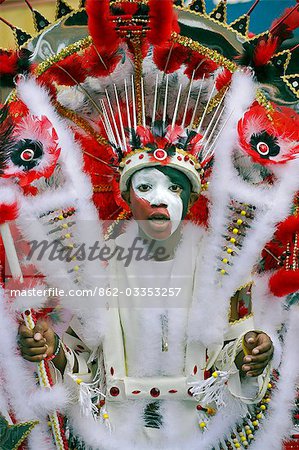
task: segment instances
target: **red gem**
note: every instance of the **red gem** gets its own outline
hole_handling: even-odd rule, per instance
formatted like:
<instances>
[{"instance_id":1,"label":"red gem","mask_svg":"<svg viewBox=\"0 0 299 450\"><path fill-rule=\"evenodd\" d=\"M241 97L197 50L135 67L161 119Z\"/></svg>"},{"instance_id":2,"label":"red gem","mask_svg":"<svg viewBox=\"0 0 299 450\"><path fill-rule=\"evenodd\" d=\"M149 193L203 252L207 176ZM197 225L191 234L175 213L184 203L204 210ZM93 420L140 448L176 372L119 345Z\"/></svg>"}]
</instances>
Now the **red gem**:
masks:
<instances>
[{"instance_id":1,"label":"red gem","mask_svg":"<svg viewBox=\"0 0 299 450\"><path fill-rule=\"evenodd\" d=\"M105 400L103 399L99 401L99 406L102 407L105 405Z\"/></svg>"},{"instance_id":2,"label":"red gem","mask_svg":"<svg viewBox=\"0 0 299 450\"><path fill-rule=\"evenodd\" d=\"M157 388L152 388L150 392L150 395L153 397L158 397L160 394L160 390Z\"/></svg>"},{"instance_id":3,"label":"red gem","mask_svg":"<svg viewBox=\"0 0 299 450\"><path fill-rule=\"evenodd\" d=\"M169 390L168 392L172 394L173 393L177 393L177 390L173 389Z\"/></svg>"},{"instance_id":4,"label":"red gem","mask_svg":"<svg viewBox=\"0 0 299 450\"><path fill-rule=\"evenodd\" d=\"M182 159L182 158L179 154L179 156L177 156L177 158L180 162Z\"/></svg>"},{"instance_id":5,"label":"red gem","mask_svg":"<svg viewBox=\"0 0 299 450\"><path fill-rule=\"evenodd\" d=\"M126 164L129 164L131 161L131 159L128 159L126 162Z\"/></svg>"},{"instance_id":6,"label":"red gem","mask_svg":"<svg viewBox=\"0 0 299 450\"><path fill-rule=\"evenodd\" d=\"M205 370L204 373L204 380L205 380L211 377L211 372L209 370Z\"/></svg>"},{"instance_id":7,"label":"red gem","mask_svg":"<svg viewBox=\"0 0 299 450\"><path fill-rule=\"evenodd\" d=\"M21 159L25 161L30 161L34 156L34 152L31 150L24 150L21 155Z\"/></svg>"},{"instance_id":8,"label":"red gem","mask_svg":"<svg viewBox=\"0 0 299 450\"><path fill-rule=\"evenodd\" d=\"M184 161L188 161L190 159L188 155L185 155L184 157Z\"/></svg>"},{"instance_id":9,"label":"red gem","mask_svg":"<svg viewBox=\"0 0 299 450\"><path fill-rule=\"evenodd\" d=\"M159 160L163 160L167 158L167 152L163 149L158 149L154 151L154 157Z\"/></svg>"},{"instance_id":10,"label":"red gem","mask_svg":"<svg viewBox=\"0 0 299 450\"><path fill-rule=\"evenodd\" d=\"M118 387L112 387L110 390L110 395L114 397L118 396L120 392Z\"/></svg>"},{"instance_id":11,"label":"red gem","mask_svg":"<svg viewBox=\"0 0 299 450\"><path fill-rule=\"evenodd\" d=\"M140 154L139 157L139 159L143 159L144 158L144 154Z\"/></svg>"},{"instance_id":12,"label":"red gem","mask_svg":"<svg viewBox=\"0 0 299 450\"><path fill-rule=\"evenodd\" d=\"M189 388L188 391L187 391L189 396L193 397L193 393L191 392L192 388Z\"/></svg>"},{"instance_id":13,"label":"red gem","mask_svg":"<svg viewBox=\"0 0 299 450\"><path fill-rule=\"evenodd\" d=\"M190 161L189 161L191 165L194 165L194 163L190 158Z\"/></svg>"},{"instance_id":14,"label":"red gem","mask_svg":"<svg viewBox=\"0 0 299 450\"><path fill-rule=\"evenodd\" d=\"M197 374L198 369L197 366L198 365L195 365L193 371L194 375Z\"/></svg>"},{"instance_id":15,"label":"red gem","mask_svg":"<svg viewBox=\"0 0 299 450\"><path fill-rule=\"evenodd\" d=\"M263 155L267 155L269 152L269 147L266 143L262 142L259 142L257 145L257 149L259 153Z\"/></svg>"},{"instance_id":16,"label":"red gem","mask_svg":"<svg viewBox=\"0 0 299 450\"><path fill-rule=\"evenodd\" d=\"M30 314L30 310L26 310L25 313L26 316L29 316Z\"/></svg>"},{"instance_id":17,"label":"red gem","mask_svg":"<svg viewBox=\"0 0 299 450\"><path fill-rule=\"evenodd\" d=\"M197 405L196 408L198 411L199 411L203 409L201 405Z\"/></svg>"},{"instance_id":18,"label":"red gem","mask_svg":"<svg viewBox=\"0 0 299 450\"><path fill-rule=\"evenodd\" d=\"M142 391L138 390L134 390L133 392L132 390L132 394L136 395L140 393Z\"/></svg>"},{"instance_id":19,"label":"red gem","mask_svg":"<svg viewBox=\"0 0 299 450\"><path fill-rule=\"evenodd\" d=\"M110 372L113 377L114 373L114 368L112 367L111 366L110 371Z\"/></svg>"}]
</instances>

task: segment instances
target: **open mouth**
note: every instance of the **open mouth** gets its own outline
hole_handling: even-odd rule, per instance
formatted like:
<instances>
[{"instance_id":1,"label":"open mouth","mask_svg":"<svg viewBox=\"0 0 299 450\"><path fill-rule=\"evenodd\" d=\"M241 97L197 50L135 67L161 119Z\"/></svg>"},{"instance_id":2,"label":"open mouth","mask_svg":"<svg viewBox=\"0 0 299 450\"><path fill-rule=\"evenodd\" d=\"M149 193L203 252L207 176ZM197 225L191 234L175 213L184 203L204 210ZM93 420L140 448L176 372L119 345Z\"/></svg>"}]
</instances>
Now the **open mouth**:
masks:
<instances>
[{"instance_id":1,"label":"open mouth","mask_svg":"<svg viewBox=\"0 0 299 450\"><path fill-rule=\"evenodd\" d=\"M154 214L150 216L148 220L152 220L151 221L159 223L169 221L170 219L167 215L161 214Z\"/></svg>"}]
</instances>

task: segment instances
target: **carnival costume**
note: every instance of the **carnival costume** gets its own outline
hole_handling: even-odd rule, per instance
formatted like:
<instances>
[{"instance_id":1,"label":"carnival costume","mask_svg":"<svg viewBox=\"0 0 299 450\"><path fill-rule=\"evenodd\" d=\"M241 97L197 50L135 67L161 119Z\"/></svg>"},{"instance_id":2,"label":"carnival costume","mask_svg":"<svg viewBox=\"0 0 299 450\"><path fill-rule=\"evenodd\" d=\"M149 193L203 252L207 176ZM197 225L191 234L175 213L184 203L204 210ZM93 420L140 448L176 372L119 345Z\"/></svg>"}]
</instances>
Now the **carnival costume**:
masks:
<instances>
[{"instance_id":1,"label":"carnival costume","mask_svg":"<svg viewBox=\"0 0 299 450\"><path fill-rule=\"evenodd\" d=\"M281 421L279 404L289 411L295 394L299 362L295 355L297 305L286 319L283 307L270 291L275 275L257 267L263 250L277 262L286 261L269 246L278 225L289 215L298 186L299 118L292 108L298 96L298 74L294 73L295 49L282 50L282 46L298 23L298 4L286 11L264 34L248 38L249 17L254 8L231 24L226 24L226 4L222 0L209 15L202 0L196 0L185 6L182 1L122 1L90 0L75 12L62 0L57 2L57 22L51 24L30 6L39 35L34 38L11 24L21 49L18 53L1 51L0 82L14 88L1 111L0 196L1 232L12 277L19 280L12 288L53 287L70 291L89 290L98 293L93 297L59 297L59 306L76 312L70 324L74 334L66 333L56 350L63 346L68 364L62 377L50 361L42 361L37 369L40 386L36 387L30 366L17 354L15 315L21 315L30 329L45 307L54 309L47 298L33 298L22 294L10 301L8 293L1 289L0 326L7 338L0 352L0 397L1 423L11 448L17 448L28 435L28 449L77 448L126 449L230 449L235 448L280 449L291 425L291 412ZM148 261L128 264L112 259L108 265L81 255L97 241L100 248L128 250L139 232L122 195L129 189L133 175L147 168L159 172L160 167L174 169L189 179L191 193L201 195L185 217L189 223L182 224L182 238L171 259L162 262ZM262 330L270 335L276 349L272 363L258 379L241 380L234 359L241 352L246 331ZM287 271L298 269L297 243L287 247ZM154 287L169 294L156 304L151 296L141 297L142 289ZM29 266L26 242L45 242L42 258L32 252ZM17 256L7 222L15 221L21 245ZM280 362L278 332L284 321L288 326ZM270 378L272 366L281 372L280 380ZM50 244L64 257L51 257L53 248ZM22 426L18 439L12 431ZM273 408L269 407L274 383ZM174 301L169 292L179 292ZM232 318L232 298L236 301ZM133 297L134 287L141 295Z\"/></svg>"}]
</instances>

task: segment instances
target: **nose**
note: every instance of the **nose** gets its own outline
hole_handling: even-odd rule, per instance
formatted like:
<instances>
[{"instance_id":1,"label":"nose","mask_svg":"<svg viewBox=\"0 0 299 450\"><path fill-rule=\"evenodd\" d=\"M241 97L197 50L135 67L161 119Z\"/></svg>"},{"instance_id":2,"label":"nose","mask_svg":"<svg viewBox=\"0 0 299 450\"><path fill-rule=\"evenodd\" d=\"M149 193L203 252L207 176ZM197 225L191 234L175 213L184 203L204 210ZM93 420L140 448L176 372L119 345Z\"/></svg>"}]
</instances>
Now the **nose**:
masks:
<instances>
[{"instance_id":1,"label":"nose","mask_svg":"<svg viewBox=\"0 0 299 450\"><path fill-rule=\"evenodd\" d=\"M167 208L168 206L168 204L160 202L156 202L154 203L150 206L157 208Z\"/></svg>"}]
</instances>

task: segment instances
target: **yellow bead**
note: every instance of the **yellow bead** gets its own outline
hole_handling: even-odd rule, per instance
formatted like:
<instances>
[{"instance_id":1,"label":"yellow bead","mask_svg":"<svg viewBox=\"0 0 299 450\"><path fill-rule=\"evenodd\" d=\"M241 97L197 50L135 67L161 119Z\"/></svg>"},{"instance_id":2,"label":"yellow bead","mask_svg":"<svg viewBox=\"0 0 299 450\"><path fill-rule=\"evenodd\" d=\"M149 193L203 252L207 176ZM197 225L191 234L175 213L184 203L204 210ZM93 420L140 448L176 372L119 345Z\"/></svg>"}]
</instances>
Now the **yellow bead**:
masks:
<instances>
[{"instance_id":1,"label":"yellow bead","mask_svg":"<svg viewBox=\"0 0 299 450\"><path fill-rule=\"evenodd\" d=\"M247 429L249 430L246 430L246 433L247 435L251 435L252 433L251 429Z\"/></svg>"},{"instance_id":2,"label":"yellow bead","mask_svg":"<svg viewBox=\"0 0 299 450\"><path fill-rule=\"evenodd\" d=\"M260 413L256 415L256 418L260 420L261 418L262 420L262 414Z\"/></svg>"},{"instance_id":3,"label":"yellow bead","mask_svg":"<svg viewBox=\"0 0 299 450\"><path fill-rule=\"evenodd\" d=\"M58 218L59 220L63 220L63 215L59 215Z\"/></svg>"},{"instance_id":4,"label":"yellow bead","mask_svg":"<svg viewBox=\"0 0 299 450\"><path fill-rule=\"evenodd\" d=\"M69 244L68 243L67 248L73 249L71 248L74 248L74 244Z\"/></svg>"},{"instance_id":5,"label":"yellow bead","mask_svg":"<svg viewBox=\"0 0 299 450\"><path fill-rule=\"evenodd\" d=\"M76 382L79 386L83 381L82 379L78 378L77 377Z\"/></svg>"},{"instance_id":6,"label":"yellow bead","mask_svg":"<svg viewBox=\"0 0 299 450\"><path fill-rule=\"evenodd\" d=\"M241 436L241 441L244 442L246 441L246 437L245 436Z\"/></svg>"},{"instance_id":7,"label":"yellow bead","mask_svg":"<svg viewBox=\"0 0 299 450\"><path fill-rule=\"evenodd\" d=\"M247 447L248 445L248 441L244 441L243 444L243 446Z\"/></svg>"},{"instance_id":8,"label":"yellow bead","mask_svg":"<svg viewBox=\"0 0 299 450\"><path fill-rule=\"evenodd\" d=\"M202 427L202 429L206 427L206 423L204 422L200 422L199 425L201 429Z\"/></svg>"},{"instance_id":9,"label":"yellow bead","mask_svg":"<svg viewBox=\"0 0 299 450\"><path fill-rule=\"evenodd\" d=\"M266 404L267 403L270 403L271 399L269 398L265 399Z\"/></svg>"},{"instance_id":10,"label":"yellow bead","mask_svg":"<svg viewBox=\"0 0 299 450\"><path fill-rule=\"evenodd\" d=\"M242 210L241 213L242 216L246 216L246 211L244 210Z\"/></svg>"},{"instance_id":11,"label":"yellow bead","mask_svg":"<svg viewBox=\"0 0 299 450\"><path fill-rule=\"evenodd\" d=\"M212 373L212 376L215 378L219 377L218 376L218 372L216 371Z\"/></svg>"},{"instance_id":12,"label":"yellow bead","mask_svg":"<svg viewBox=\"0 0 299 450\"><path fill-rule=\"evenodd\" d=\"M207 410L207 414L211 415L215 415L216 414L216 410L214 408L208 407Z\"/></svg>"},{"instance_id":13,"label":"yellow bead","mask_svg":"<svg viewBox=\"0 0 299 450\"><path fill-rule=\"evenodd\" d=\"M253 439L254 438L253 434L249 434L248 437L249 439Z\"/></svg>"},{"instance_id":14,"label":"yellow bead","mask_svg":"<svg viewBox=\"0 0 299 450\"><path fill-rule=\"evenodd\" d=\"M230 237L230 242L234 244L236 241L236 239L232 237L231 239Z\"/></svg>"},{"instance_id":15,"label":"yellow bead","mask_svg":"<svg viewBox=\"0 0 299 450\"><path fill-rule=\"evenodd\" d=\"M260 409L264 411L265 409L266 411L266 406L265 405L261 405L260 408Z\"/></svg>"},{"instance_id":16,"label":"yellow bead","mask_svg":"<svg viewBox=\"0 0 299 450\"><path fill-rule=\"evenodd\" d=\"M52 425L51 421L48 421L47 424L50 428Z\"/></svg>"},{"instance_id":17,"label":"yellow bead","mask_svg":"<svg viewBox=\"0 0 299 450\"><path fill-rule=\"evenodd\" d=\"M246 425L245 428L245 430L250 430L250 429L249 425Z\"/></svg>"},{"instance_id":18,"label":"yellow bead","mask_svg":"<svg viewBox=\"0 0 299 450\"><path fill-rule=\"evenodd\" d=\"M79 266L77 265L75 266L74 266L73 270L77 272L78 270L79 272Z\"/></svg>"},{"instance_id":19,"label":"yellow bead","mask_svg":"<svg viewBox=\"0 0 299 450\"><path fill-rule=\"evenodd\" d=\"M240 444L238 443L236 443L234 444L236 448L240 448Z\"/></svg>"},{"instance_id":20,"label":"yellow bead","mask_svg":"<svg viewBox=\"0 0 299 450\"><path fill-rule=\"evenodd\" d=\"M226 258L223 258L222 261L225 265L226 264L230 261Z\"/></svg>"},{"instance_id":21,"label":"yellow bead","mask_svg":"<svg viewBox=\"0 0 299 450\"><path fill-rule=\"evenodd\" d=\"M72 259L72 261L76 261L77 260L76 256L74 256L70 259Z\"/></svg>"},{"instance_id":22,"label":"yellow bead","mask_svg":"<svg viewBox=\"0 0 299 450\"><path fill-rule=\"evenodd\" d=\"M226 270L222 269L221 269L220 273L223 275L227 274L226 273Z\"/></svg>"},{"instance_id":23,"label":"yellow bead","mask_svg":"<svg viewBox=\"0 0 299 450\"><path fill-rule=\"evenodd\" d=\"M233 252L234 251L230 248L227 248L227 252L228 254L232 254Z\"/></svg>"},{"instance_id":24,"label":"yellow bead","mask_svg":"<svg viewBox=\"0 0 299 450\"><path fill-rule=\"evenodd\" d=\"M268 383L268 387L267 385L268 389L271 389L272 388L272 384L270 383Z\"/></svg>"},{"instance_id":25,"label":"yellow bead","mask_svg":"<svg viewBox=\"0 0 299 450\"><path fill-rule=\"evenodd\" d=\"M240 231L236 228L233 229L233 234L238 234L239 232Z\"/></svg>"},{"instance_id":26,"label":"yellow bead","mask_svg":"<svg viewBox=\"0 0 299 450\"><path fill-rule=\"evenodd\" d=\"M258 423L260 423L256 420L252 422L253 426L258 426Z\"/></svg>"},{"instance_id":27,"label":"yellow bead","mask_svg":"<svg viewBox=\"0 0 299 450\"><path fill-rule=\"evenodd\" d=\"M103 413L103 419L105 419L105 420L109 418L109 416L106 412L104 415Z\"/></svg>"},{"instance_id":28,"label":"yellow bead","mask_svg":"<svg viewBox=\"0 0 299 450\"><path fill-rule=\"evenodd\" d=\"M241 225L243 222L243 220L242 219L238 219L237 221L237 225Z\"/></svg>"},{"instance_id":29,"label":"yellow bead","mask_svg":"<svg viewBox=\"0 0 299 450\"><path fill-rule=\"evenodd\" d=\"M67 229L68 228L68 224L64 223L62 226L62 228Z\"/></svg>"},{"instance_id":30,"label":"yellow bead","mask_svg":"<svg viewBox=\"0 0 299 450\"><path fill-rule=\"evenodd\" d=\"M70 233L66 233L65 235L65 239L66 237L67 239L71 237Z\"/></svg>"}]
</instances>

